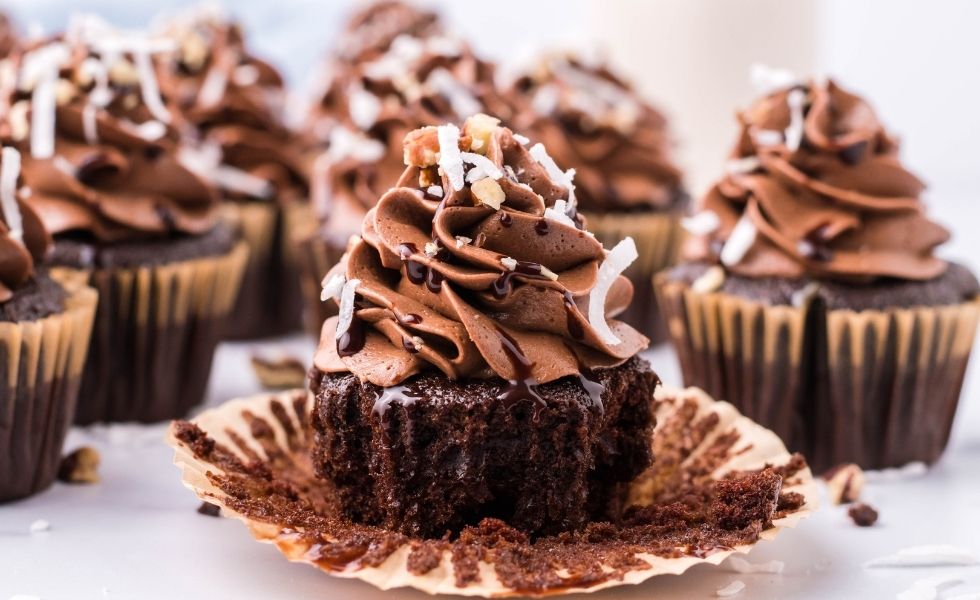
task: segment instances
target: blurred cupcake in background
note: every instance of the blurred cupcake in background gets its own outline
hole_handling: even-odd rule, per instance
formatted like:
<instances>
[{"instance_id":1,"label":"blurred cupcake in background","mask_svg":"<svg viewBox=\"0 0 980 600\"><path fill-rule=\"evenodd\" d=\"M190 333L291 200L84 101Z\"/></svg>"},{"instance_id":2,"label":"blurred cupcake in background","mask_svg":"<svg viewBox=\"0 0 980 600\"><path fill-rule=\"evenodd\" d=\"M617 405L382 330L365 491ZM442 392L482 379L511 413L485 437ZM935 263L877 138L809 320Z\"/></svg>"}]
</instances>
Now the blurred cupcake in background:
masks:
<instances>
[{"instance_id":1,"label":"blurred cupcake in background","mask_svg":"<svg viewBox=\"0 0 980 600\"><path fill-rule=\"evenodd\" d=\"M63 441L73 418L98 295L79 278L51 276L41 265L52 243L51 237L27 200L31 193L20 177L21 155L15 148L4 147L0 156L0 324L1 367L5 383L0 389L0 502L21 498L45 489L55 480L60 460Z\"/></svg>"},{"instance_id":2,"label":"blurred cupcake in background","mask_svg":"<svg viewBox=\"0 0 980 600\"><path fill-rule=\"evenodd\" d=\"M776 72L771 90L739 117L741 132L725 174L707 194L687 226L700 234L685 245L686 262L658 277L658 290L687 385L698 385L714 396L734 403L744 414L775 430L793 450L803 451L818 470L851 461L869 469L896 466L912 461L936 461L947 443L980 311L977 279L964 267L941 259L933 252L950 234L927 217L921 197L925 186L899 160L898 144L883 127L869 103L830 81L795 82L788 74Z\"/></svg>"},{"instance_id":3,"label":"blurred cupcake in background","mask_svg":"<svg viewBox=\"0 0 980 600\"><path fill-rule=\"evenodd\" d=\"M18 40L18 35L15 27L8 15L4 12L0 11L0 58L7 57L14 49Z\"/></svg>"},{"instance_id":4,"label":"blurred cupcake in background","mask_svg":"<svg viewBox=\"0 0 980 600\"><path fill-rule=\"evenodd\" d=\"M682 237L680 222L688 203L681 172L671 159L673 142L666 119L606 65L583 54L548 53L502 83L510 99L521 108L513 122L515 129L526 132L533 142L543 142L557 163L575 170L575 202L569 206L570 216L582 212L599 241L609 246L628 236L635 240L640 256L627 273L636 288L636 300L621 318L644 332L653 342L664 341L666 336L650 281L655 273L674 264Z\"/></svg>"},{"instance_id":5,"label":"blurred cupcake in background","mask_svg":"<svg viewBox=\"0 0 980 600\"><path fill-rule=\"evenodd\" d=\"M240 231L250 250L241 292L229 320L228 336L237 339L263 337L287 333L300 328L302 310L297 269L286 235L290 222L302 222L309 216L308 189L308 169L298 139L284 123L285 92L283 79L274 67L249 53L241 29L218 11L199 8L168 21L162 31L177 42L176 52L157 55L161 91L176 104L192 126L185 136L193 141L180 152L181 162L220 188L225 218Z\"/></svg>"},{"instance_id":6,"label":"blurred cupcake in background","mask_svg":"<svg viewBox=\"0 0 980 600\"><path fill-rule=\"evenodd\" d=\"M35 44L17 57L13 80L4 82L2 100L8 107L0 125L0 138L22 150L24 184L31 189L27 200L54 238L51 264L84 276L101 297L88 358L82 378L77 420L81 423L100 421L158 421L183 415L203 398L215 346L236 297L248 250L218 218L218 195L209 184L179 162L181 115L160 94L152 63L154 53L174 51L174 41L115 30L94 17L78 17L62 39Z\"/></svg>"},{"instance_id":7,"label":"blurred cupcake in background","mask_svg":"<svg viewBox=\"0 0 980 600\"><path fill-rule=\"evenodd\" d=\"M302 280L310 330L318 334L324 319L332 313L329 304L320 301L323 276L341 257L351 236L358 234L364 216L403 173L403 140L408 133L420 127L460 121L481 111L508 121L512 111L494 87L494 65L477 57L464 41L442 33L438 24L398 3L381 3L359 14L347 29L344 38L364 40L351 46L362 48L353 63L342 50L328 62L329 75L322 84L322 91L310 114L310 129L320 133L323 150L315 160L311 184L312 204L317 217L308 230L295 232L302 271ZM364 18L381 10L387 17ZM368 28L358 34L357 22Z\"/></svg>"}]
</instances>

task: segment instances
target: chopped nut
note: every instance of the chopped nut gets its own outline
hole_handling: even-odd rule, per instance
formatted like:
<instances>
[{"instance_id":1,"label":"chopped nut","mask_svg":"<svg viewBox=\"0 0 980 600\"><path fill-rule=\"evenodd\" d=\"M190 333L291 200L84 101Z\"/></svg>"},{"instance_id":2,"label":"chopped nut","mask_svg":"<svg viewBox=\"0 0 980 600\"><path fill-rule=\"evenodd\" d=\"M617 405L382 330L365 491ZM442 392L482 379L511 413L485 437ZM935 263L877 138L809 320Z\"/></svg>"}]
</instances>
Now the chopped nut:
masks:
<instances>
[{"instance_id":1,"label":"chopped nut","mask_svg":"<svg viewBox=\"0 0 980 600\"><path fill-rule=\"evenodd\" d=\"M422 347L425 343L424 339L419 336L412 336L411 339L413 343L417 349Z\"/></svg>"},{"instance_id":2,"label":"chopped nut","mask_svg":"<svg viewBox=\"0 0 980 600\"><path fill-rule=\"evenodd\" d=\"M472 138L470 149L481 154L485 154L490 144L490 140L499 126L500 120L481 113L472 116L466 120L463 129L464 133L468 135Z\"/></svg>"},{"instance_id":3,"label":"chopped nut","mask_svg":"<svg viewBox=\"0 0 980 600\"><path fill-rule=\"evenodd\" d=\"M76 88L72 83L64 79L59 79L56 85L56 101L58 105L62 105L66 104L76 96Z\"/></svg>"},{"instance_id":4,"label":"chopped nut","mask_svg":"<svg viewBox=\"0 0 980 600\"><path fill-rule=\"evenodd\" d=\"M406 165L425 168L437 165L439 153L438 133L436 127L428 126L411 132L406 136L403 147L404 151L404 161ZM430 185L430 182L422 185Z\"/></svg>"},{"instance_id":5,"label":"chopped nut","mask_svg":"<svg viewBox=\"0 0 980 600\"><path fill-rule=\"evenodd\" d=\"M425 188L437 186L439 182L438 167L429 167L427 168L421 168L419 175L419 185L421 188Z\"/></svg>"},{"instance_id":6,"label":"chopped nut","mask_svg":"<svg viewBox=\"0 0 980 600\"><path fill-rule=\"evenodd\" d=\"M716 264L708 269L692 283L691 288L693 292L700 294L711 293L716 291L721 288L725 280L725 273L723 268Z\"/></svg>"},{"instance_id":7,"label":"chopped nut","mask_svg":"<svg viewBox=\"0 0 980 600\"><path fill-rule=\"evenodd\" d=\"M136 94L130 93L123 97L122 103L124 107L128 110L134 110L138 107L140 103L139 99Z\"/></svg>"},{"instance_id":8,"label":"chopped nut","mask_svg":"<svg viewBox=\"0 0 980 600\"><path fill-rule=\"evenodd\" d=\"M439 251L439 245L435 242L427 242L424 247L424 252L427 256L434 257L438 255Z\"/></svg>"},{"instance_id":9,"label":"chopped nut","mask_svg":"<svg viewBox=\"0 0 980 600\"><path fill-rule=\"evenodd\" d=\"M100 455L96 449L85 446L77 449L66 456L61 461L57 475L58 480L66 483L77 484L93 484L99 482L98 469L100 462Z\"/></svg>"},{"instance_id":10,"label":"chopped nut","mask_svg":"<svg viewBox=\"0 0 980 600\"><path fill-rule=\"evenodd\" d=\"M121 86L132 86L138 83L139 77L138 73L134 65L126 59L120 58L114 62L108 73L110 80L115 84Z\"/></svg>"},{"instance_id":11,"label":"chopped nut","mask_svg":"<svg viewBox=\"0 0 980 600\"><path fill-rule=\"evenodd\" d=\"M13 104L8 113L8 120L10 128L10 135L14 141L21 141L26 140L29 134L30 128L28 117L28 113L30 109L30 103L26 100L22 100Z\"/></svg>"},{"instance_id":12,"label":"chopped nut","mask_svg":"<svg viewBox=\"0 0 980 600\"><path fill-rule=\"evenodd\" d=\"M251 359L253 369L260 383L264 388L275 389L282 389L303 387L306 381L307 369L301 361L294 357L285 357L275 360L271 360L253 355Z\"/></svg>"},{"instance_id":13,"label":"chopped nut","mask_svg":"<svg viewBox=\"0 0 980 600\"><path fill-rule=\"evenodd\" d=\"M514 271L517 267L517 263L516 259L509 257L503 257L500 261L503 266L510 271Z\"/></svg>"},{"instance_id":14,"label":"chopped nut","mask_svg":"<svg viewBox=\"0 0 980 600\"><path fill-rule=\"evenodd\" d=\"M857 526L864 527L869 527L875 524L878 520L879 514L874 508L867 504L863 503L858 503L851 506L848 510L848 515Z\"/></svg>"},{"instance_id":15,"label":"chopped nut","mask_svg":"<svg viewBox=\"0 0 980 600\"><path fill-rule=\"evenodd\" d=\"M832 470L824 476L826 480L831 501L836 505L858 501L865 482L865 477L861 468L855 464L844 464Z\"/></svg>"},{"instance_id":16,"label":"chopped nut","mask_svg":"<svg viewBox=\"0 0 980 600\"><path fill-rule=\"evenodd\" d=\"M498 211L505 200L505 195L499 183L490 177L486 177L471 184L471 191L473 195L479 203L493 208Z\"/></svg>"}]
</instances>

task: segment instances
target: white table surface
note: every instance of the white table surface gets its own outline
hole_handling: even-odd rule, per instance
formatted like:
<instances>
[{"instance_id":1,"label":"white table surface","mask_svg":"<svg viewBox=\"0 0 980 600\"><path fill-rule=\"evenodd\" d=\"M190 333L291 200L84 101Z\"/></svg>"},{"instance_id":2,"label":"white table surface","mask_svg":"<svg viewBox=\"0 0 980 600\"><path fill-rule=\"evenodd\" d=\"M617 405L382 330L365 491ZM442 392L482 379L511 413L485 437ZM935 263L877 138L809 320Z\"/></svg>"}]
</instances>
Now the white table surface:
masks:
<instances>
[{"instance_id":1,"label":"white table surface","mask_svg":"<svg viewBox=\"0 0 980 600\"><path fill-rule=\"evenodd\" d=\"M255 543L240 522L198 515L199 501L180 484L170 449L162 444L163 426L143 427L125 425L72 431L67 448L93 444L102 452L101 484L90 486L57 485L34 498L0 507L0 600L22 594L47 600L126 599L194 600L199 599L356 599L425 598L424 594L405 590L382 592L360 582L334 579L308 566L288 563L272 546ZM980 362L974 360L951 445L943 459L928 474L870 483L864 497L881 511L880 524L867 530L855 527L840 508L823 503L816 515L774 541L760 544L748 557L753 563L776 559L786 562L783 574L737 574L725 566L700 566L680 576L662 576L639 586L617 588L589 596L597 600L613 598L714 598L716 590L737 579L747 585L735 598L892 598L921 578L953 574L964 582L944 590L941 599L980 591L980 567L866 569L863 562L918 544L951 544L980 552ZM259 392L248 359L256 349L267 355L283 352L309 357L313 342L299 336L278 342L226 344L219 349L208 404ZM648 355L665 382L679 382L676 361L669 350L660 347ZM31 524L41 518L51 523L48 532L30 533Z\"/></svg>"}]
</instances>

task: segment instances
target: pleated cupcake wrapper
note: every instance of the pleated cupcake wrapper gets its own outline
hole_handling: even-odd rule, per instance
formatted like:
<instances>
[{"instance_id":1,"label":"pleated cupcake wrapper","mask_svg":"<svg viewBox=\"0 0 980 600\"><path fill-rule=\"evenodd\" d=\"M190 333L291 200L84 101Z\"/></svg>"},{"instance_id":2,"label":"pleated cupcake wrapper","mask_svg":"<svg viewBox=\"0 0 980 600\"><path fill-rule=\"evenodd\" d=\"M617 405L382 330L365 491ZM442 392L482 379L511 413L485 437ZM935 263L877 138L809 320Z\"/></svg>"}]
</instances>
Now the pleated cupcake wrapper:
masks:
<instances>
[{"instance_id":1,"label":"pleated cupcake wrapper","mask_svg":"<svg viewBox=\"0 0 980 600\"><path fill-rule=\"evenodd\" d=\"M203 399L214 351L238 293L248 254L246 243L240 242L225 255L201 258L148 267L103 269L85 273L90 284L98 290L100 299L87 363L84 370L76 419L78 423L133 421L153 422L181 416Z\"/></svg>"},{"instance_id":2,"label":"pleated cupcake wrapper","mask_svg":"<svg viewBox=\"0 0 980 600\"><path fill-rule=\"evenodd\" d=\"M675 264L684 233L680 223L680 214L668 212L660 213L642 213L614 213L600 214L584 213L588 228L606 248L610 248L626 237L632 237L636 244L639 257L624 273L634 284L634 298L630 306L619 318L636 327L655 343L666 341L667 337L662 317L656 303L651 281L654 274Z\"/></svg>"},{"instance_id":3,"label":"pleated cupcake wrapper","mask_svg":"<svg viewBox=\"0 0 980 600\"><path fill-rule=\"evenodd\" d=\"M327 273L340 259L345 251L346 241L324 237L319 231L309 231L305 235L297 236L294 245L297 255L304 310L304 323L308 331L317 338L324 321L338 312L334 302L325 302L320 299L323 279Z\"/></svg>"},{"instance_id":4,"label":"pleated cupcake wrapper","mask_svg":"<svg viewBox=\"0 0 980 600\"><path fill-rule=\"evenodd\" d=\"M59 278L68 293L63 312L35 321L0 323L0 380L5 384L0 394L0 502L28 496L46 488L54 481L59 466L64 439L73 418L79 389L79 382L86 357L97 303L97 293L91 288L80 284L78 278Z\"/></svg>"},{"instance_id":5,"label":"pleated cupcake wrapper","mask_svg":"<svg viewBox=\"0 0 980 600\"><path fill-rule=\"evenodd\" d=\"M855 462L866 468L896 467L912 461L934 462L946 447L977 325L980 300L949 306L863 311L839 310L815 311L809 307L771 306L722 293L695 293L685 284L658 278L658 292L672 340L679 356L685 384L700 386L715 397L732 402L746 415L773 429L793 449L803 452L815 469L827 469L843 462Z\"/></svg>"},{"instance_id":6,"label":"pleated cupcake wrapper","mask_svg":"<svg viewBox=\"0 0 980 600\"><path fill-rule=\"evenodd\" d=\"M242 284L242 291L235 304L226 337L233 339L246 339L287 333L300 328L302 308L294 247L288 240L288 233L294 225L308 221L310 210L308 204L298 200L287 202L243 202L227 201L222 206L222 216L232 227L239 231L249 250L249 256Z\"/></svg>"},{"instance_id":7,"label":"pleated cupcake wrapper","mask_svg":"<svg viewBox=\"0 0 980 600\"><path fill-rule=\"evenodd\" d=\"M731 404L714 401L699 389L658 390L656 405L657 428L653 438L656 466L633 482L629 495L633 503L646 504L673 491L672 483L686 476L708 482L720 480L733 472L786 464L792 458L776 435L741 415ZM464 545L442 553L441 560L422 575L410 571L411 555L419 541L407 539L381 562L373 560L355 561L340 568L317 560L318 555L343 556L368 541L363 538L313 542L301 532L271 518L251 518L231 507L244 498L239 490L233 498L219 486L223 468L199 457L191 447L179 440L176 423L168 436L184 485L205 501L222 506L222 515L243 521L257 541L274 544L290 561L305 563L337 577L359 579L382 589L410 587L430 593L490 597L525 595L529 592L508 588L497 575L492 556L483 556L478 563L479 580L465 585L457 583L452 554L470 555L477 550ZM314 401L308 393L299 391L234 400L198 416L193 422L218 444L249 464L258 462L267 467L274 482L282 481L301 494L296 506L308 510L318 502L306 503L303 494L325 489L314 473L309 457L313 436L309 417ZM747 553L755 543L701 554L679 547L671 558L638 551L634 556L641 561L627 569L622 578L610 577L585 587L556 583L531 595L552 595L592 591L627 584L636 584L657 575L679 574L700 563L719 564L734 553ZM804 467L783 484L783 492L797 492L806 500L798 508L778 514L770 528L763 530L759 542L773 539L781 530L794 527L816 509L817 489L809 469ZM550 564L560 578L564 568L550 557L527 556L527 564ZM605 555L598 541L592 549L600 563ZM335 542L337 548L322 547Z\"/></svg>"}]
</instances>

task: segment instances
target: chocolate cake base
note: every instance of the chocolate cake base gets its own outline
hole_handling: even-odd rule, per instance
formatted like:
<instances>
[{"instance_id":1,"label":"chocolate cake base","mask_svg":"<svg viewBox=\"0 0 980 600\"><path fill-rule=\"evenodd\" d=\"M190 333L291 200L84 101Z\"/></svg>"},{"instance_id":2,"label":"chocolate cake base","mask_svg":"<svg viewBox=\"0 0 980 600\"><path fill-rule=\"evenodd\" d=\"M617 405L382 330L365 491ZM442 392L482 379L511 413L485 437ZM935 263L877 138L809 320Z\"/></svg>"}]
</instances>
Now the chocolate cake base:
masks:
<instances>
[{"instance_id":1,"label":"chocolate cake base","mask_svg":"<svg viewBox=\"0 0 980 600\"><path fill-rule=\"evenodd\" d=\"M747 416L776 431L791 450L803 452L818 471L851 461L869 469L899 466L912 461L934 462L946 447L977 323L977 281L966 268L953 263L941 277L921 282L888 280L850 284L772 278L764 280L728 275L716 293L694 294L689 287L709 266L687 263L659 276L658 287L686 384L700 387L716 398L732 402Z\"/></svg>"},{"instance_id":2,"label":"chocolate cake base","mask_svg":"<svg viewBox=\"0 0 980 600\"><path fill-rule=\"evenodd\" d=\"M0 303L0 322L12 322L35 321L60 312L64 309L64 302L67 294L60 284L52 279L44 268L39 268L31 279L13 292L13 296L5 302Z\"/></svg>"},{"instance_id":3,"label":"chocolate cake base","mask_svg":"<svg viewBox=\"0 0 980 600\"><path fill-rule=\"evenodd\" d=\"M497 518L531 536L578 530L588 522L616 514L623 507L623 486L651 464L649 440L653 425L651 402L658 379L643 359L634 358L619 367L595 372L593 383L570 377L534 388L535 397L516 393L509 383L500 379L454 382L439 374L423 374L398 387L385 389L362 383L353 375L312 372L312 386L316 399L313 422L315 432L314 461L318 474L333 484L345 514L354 521L422 537L438 538L489 518Z\"/></svg>"},{"instance_id":4,"label":"chocolate cake base","mask_svg":"<svg viewBox=\"0 0 980 600\"><path fill-rule=\"evenodd\" d=\"M219 225L207 233L196 236L183 235L161 239L151 239L103 244L82 235L72 234L58 237L48 259L49 265L80 269L94 269L150 267L210 256L223 255L230 251L236 241L236 234L227 226Z\"/></svg>"}]
</instances>

